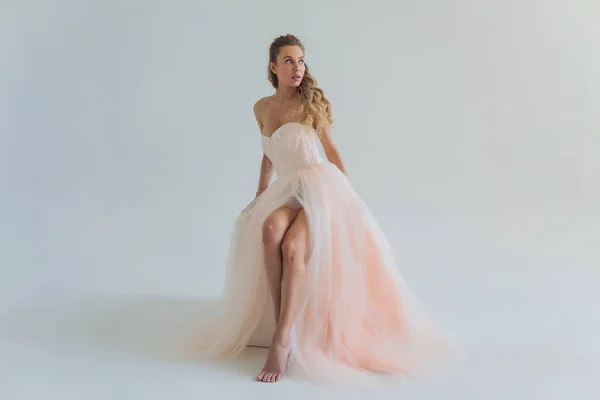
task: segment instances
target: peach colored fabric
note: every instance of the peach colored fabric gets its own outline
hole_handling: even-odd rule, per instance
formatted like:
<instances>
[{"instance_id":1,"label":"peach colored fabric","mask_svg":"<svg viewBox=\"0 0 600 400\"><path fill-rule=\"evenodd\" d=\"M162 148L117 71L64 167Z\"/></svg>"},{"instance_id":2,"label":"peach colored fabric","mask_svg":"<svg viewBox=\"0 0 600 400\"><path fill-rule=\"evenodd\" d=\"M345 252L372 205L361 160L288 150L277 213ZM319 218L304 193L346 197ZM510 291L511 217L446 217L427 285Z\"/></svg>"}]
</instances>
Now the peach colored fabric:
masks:
<instances>
[{"instance_id":1,"label":"peach colored fabric","mask_svg":"<svg viewBox=\"0 0 600 400\"><path fill-rule=\"evenodd\" d=\"M322 157L318 149L318 138L313 130L299 123L286 123L270 137L262 136L262 148L275 167L277 179L238 216L234 225L227 262L227 272L220 314L210 325L211 329L197 338L197 351L208 358L238 355L248 344L263 315L267 302L271 301L262 252L262 224L270 213L285 204L298 203L305 209L309 231L309 243L306 261L306 284L301 309L293 325L291 338L292 350L287 374L312 381L330 382L347 381L356 382L376 376L411 378L429 374L460 359L461 352L455 340L428 315L403 280L388 242L373 216L351 185L347 177L333 164Z\"/></svg>"}]
</instances>

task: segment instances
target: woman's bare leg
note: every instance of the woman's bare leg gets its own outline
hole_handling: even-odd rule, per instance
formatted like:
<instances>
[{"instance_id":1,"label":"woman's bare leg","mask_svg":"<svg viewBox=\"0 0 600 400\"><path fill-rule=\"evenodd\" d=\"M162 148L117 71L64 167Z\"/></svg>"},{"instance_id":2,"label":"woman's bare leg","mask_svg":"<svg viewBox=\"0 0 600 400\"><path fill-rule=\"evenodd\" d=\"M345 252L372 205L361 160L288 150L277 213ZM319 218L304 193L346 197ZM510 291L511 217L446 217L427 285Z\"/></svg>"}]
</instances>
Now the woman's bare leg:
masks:
<instances>
[{"instance_id":1,"label":"woman's bare leg","mask_svg":"<svg viewBox=\"0 0 600 400\"><path fill-rule=\"evenodd\" d=\"M305 286L305 277L306 273L305 258L307 250L308 238L307 222L304 210L300 210L294 221L285 234L282 244L283 261L281 289L281 304L280 315L265 364L261 373L257 376L257 380L265 382L278 382L284 372L290 348L290 333L292 325L298 313Z\"/></svg>"},{"instance_id":2,"label":"woman's bare leg","mask_svg":"<svg viewBox=\"0 0 600 400\"><path fill-rule=\"evenodd\" d=\"M264 222L262 235L264 260L270 288L272 300L274 305L276 324L279 320L281 296L282 262L282 251L281 246L284 236L298 214L299 209L287 206L283 206L270 214Z\"/></svg>"}]
</instances>

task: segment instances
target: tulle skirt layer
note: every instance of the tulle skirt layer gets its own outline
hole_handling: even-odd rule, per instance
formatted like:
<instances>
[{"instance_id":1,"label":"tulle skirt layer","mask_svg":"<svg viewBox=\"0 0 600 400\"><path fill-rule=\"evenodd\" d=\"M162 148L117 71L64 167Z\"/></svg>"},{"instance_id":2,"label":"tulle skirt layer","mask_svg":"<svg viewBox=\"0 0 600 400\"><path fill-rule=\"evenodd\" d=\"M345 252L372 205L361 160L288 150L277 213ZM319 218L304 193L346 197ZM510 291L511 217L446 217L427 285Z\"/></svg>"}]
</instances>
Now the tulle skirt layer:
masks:
<instances>
[{"instance_id":1,"label":"tulle skirt layer","mask_svg":"<svg viewBox=\"0 0 600 400\"><path fill-rule=\"evenodd\" d=\"M272 212L284 205L303 208L308 222L308 248L306 256L306 280L300 310L294 322L291 335L291 352L287 374L315 381L356 381L371 376L411 378L427 375L458 360L461 353L453 338L433 320L421 306L401 277L388 241L369 210L351 186L345 175L332 163L324 162L278 178L238 216L234 225L227 262L227 272L220 314L198 341L200 353L208 357L236 356L248 345L268 344L273 325L272 302L263 258L262 225Z\"/></svg>"}]
</instances>

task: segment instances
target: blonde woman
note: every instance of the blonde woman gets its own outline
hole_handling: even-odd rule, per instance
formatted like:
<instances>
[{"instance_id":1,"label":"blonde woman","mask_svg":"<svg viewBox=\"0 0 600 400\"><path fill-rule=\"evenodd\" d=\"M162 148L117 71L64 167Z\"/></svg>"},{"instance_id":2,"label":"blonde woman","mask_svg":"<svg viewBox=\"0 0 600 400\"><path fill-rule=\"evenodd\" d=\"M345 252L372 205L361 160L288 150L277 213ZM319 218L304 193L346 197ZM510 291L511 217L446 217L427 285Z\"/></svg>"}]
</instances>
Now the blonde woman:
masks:
<instances>
[{"instance_id":1,"label":"blonde woman","mask_svg":"<svg viewBox=\"0 0 600 400\"><path fill-rule=\"evenodd\" d=\"M274 312L267 317L275 321L267 358L256 379L263 382L278 382L287 369L297 375L315 381L331 381L346 378L354 382L367 375L410 377L431 371L433 367L456 353L454 343L426 314L403 281L386 238L371 213L351 186L339 153L331 135L332 107L306 65L304 45L294 35L285 35L275 39L269 49L268 77L276 92L255 102L254 111L259 128L263 155L256 197L236 219L227 262L227 273L221 315L212 324L212 337L201 337L203 353L212 356L237 355L250 343L267 309ZM318 150L319 141L324 151L324 158ZM274 171L278 178L271 182Z\"/></svg>"}]
</instances>

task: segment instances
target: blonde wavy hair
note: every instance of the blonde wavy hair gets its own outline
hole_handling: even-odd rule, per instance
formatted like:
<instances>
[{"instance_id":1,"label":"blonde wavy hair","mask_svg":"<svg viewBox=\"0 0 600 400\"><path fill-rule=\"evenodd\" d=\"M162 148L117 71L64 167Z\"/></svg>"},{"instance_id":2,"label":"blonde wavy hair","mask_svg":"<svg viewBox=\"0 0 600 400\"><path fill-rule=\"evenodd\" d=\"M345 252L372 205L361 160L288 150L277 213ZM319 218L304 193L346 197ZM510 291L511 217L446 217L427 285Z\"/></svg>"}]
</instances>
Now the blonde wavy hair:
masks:
<instances>
[{"instance_id":1,"label":"blonde wavy hair","mask_svg":"<svg viewBox=\"0 0 600 400\"><path fill-rule=\"evenodd\" d=\"M297 89L297 94L301 101L305 115L301 123L312 127L319 133L321 128L334 122L331 103L325 96L323 90L317 86L317 82L314 76L310 73L307 65L305 63L305 73L302 81ZM269 61L275 63L282 47L287 46L299 46L305 54L305 48L299 39L295 35L288 34L276 37L269 47ZM276 90L279 83L277 75L268 68L268 79Z\"/></svg>"}]
</instances>

